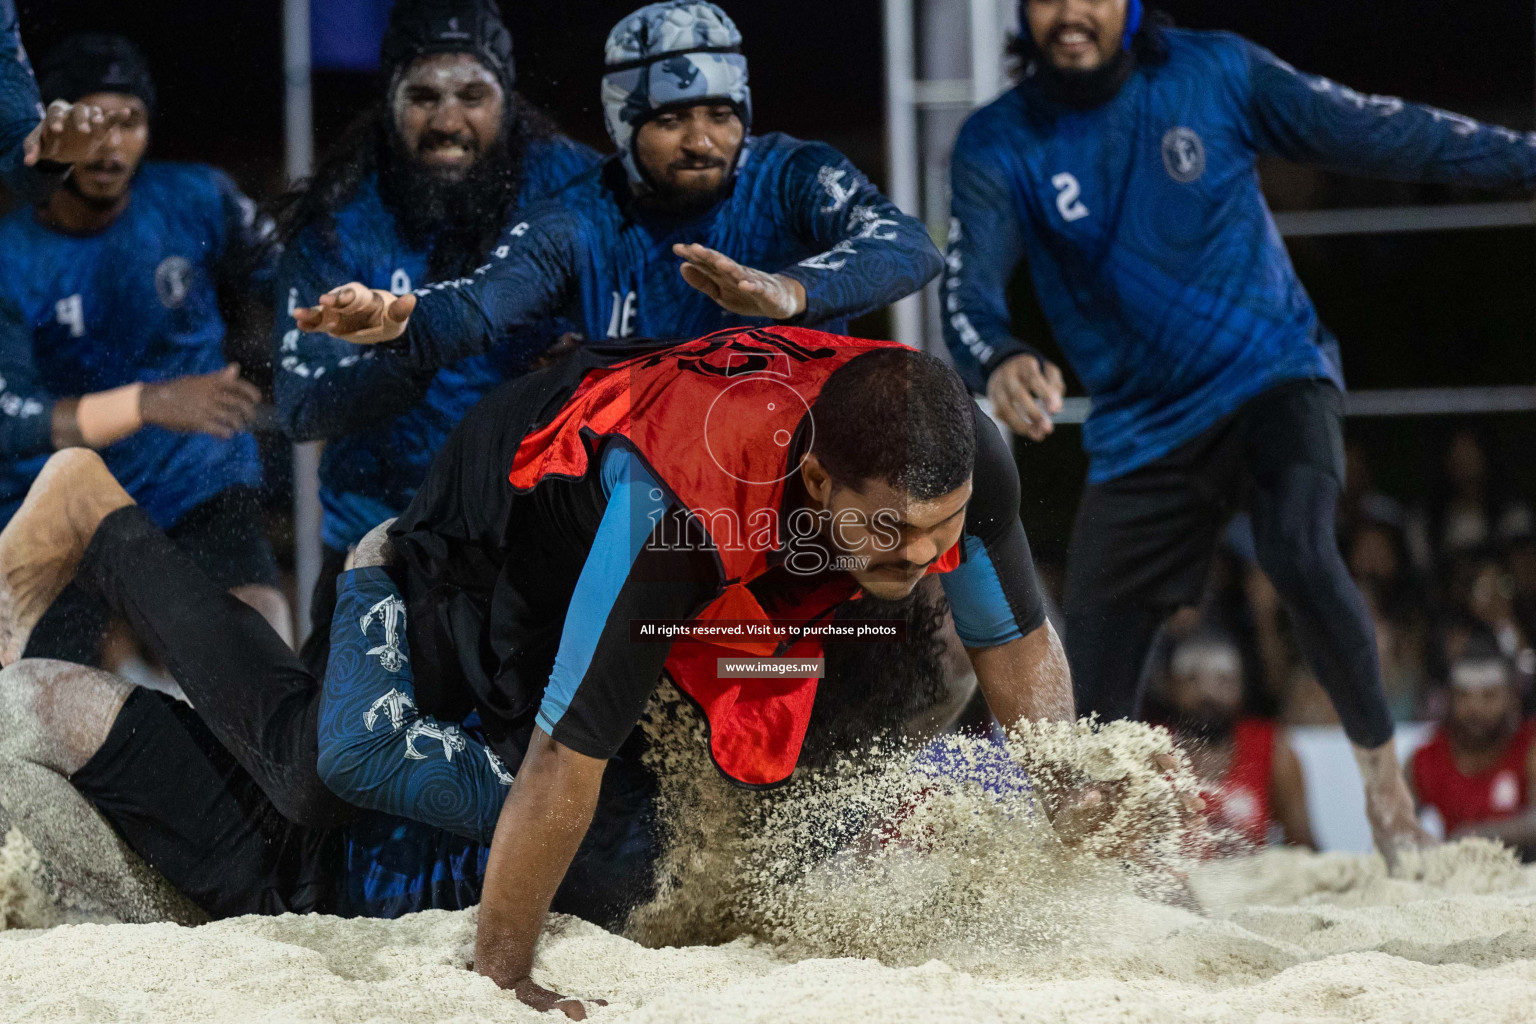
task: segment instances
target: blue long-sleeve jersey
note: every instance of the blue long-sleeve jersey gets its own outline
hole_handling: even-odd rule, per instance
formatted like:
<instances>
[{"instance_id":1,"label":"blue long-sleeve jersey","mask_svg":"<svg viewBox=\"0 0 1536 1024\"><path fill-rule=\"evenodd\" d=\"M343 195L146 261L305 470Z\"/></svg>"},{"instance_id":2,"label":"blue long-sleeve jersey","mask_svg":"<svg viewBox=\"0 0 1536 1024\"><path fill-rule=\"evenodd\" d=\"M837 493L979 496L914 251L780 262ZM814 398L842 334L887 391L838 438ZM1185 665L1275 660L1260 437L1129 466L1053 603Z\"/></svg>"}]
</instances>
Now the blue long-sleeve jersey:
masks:
<instances>
[{"instance_id":1,"label":"blue long-sleeve jersey","mask_svg":"<svg viewBox=\"0 0 1536 1024\"><path fill-rule=\"evenodd\" d=\"M32 209L20 209L0 222L0 494L0 521L9 520L51 450L51 415L55 398L95 393L138 381L153 382L218 371L226 365L223 347L226 326L218 306L217 283L234 267L259 283L264 272L253 257L261 245L255 207L221 171L198 165L147 163L134 179L129 204L108 229L90 236L71 236L40 225ZM255 438L245 433L228 440L148 426L101 452L109 468L160 527L169 528L193 508L233 485L261 483Z\"/></svg>"},{"instance_id":2,"label":"blue long-sleeve jersey","mask_svg":"<svg viewBox=\"0 0 1536 1024\"><path fill-rule=\"evenodd\" d=\"M978 389L1004 360L1034 350L1014 337L1004 294L1014 270L1024 261L1055 336L1093 400L1084 435L1093 483L1113 479L1155 460L1207 429L1262 391L1292 379L1327 378L1343 385L1335 340L1322 325L1293 268L1260 190L1254 162L1264 153L1348 173L1399 180L1497 187L1536 182L1536 134L1524 135L1397 99L1363 95L1328 80L1302 74L1258 46L1228 33L1168 31L1169 61L1138 68L1111 102L1079 111L1051 102L1029 79L968 119L953 157L953 222L944 289L946 342L971 386Z\"/></svg>"},{"instance_id":3,"label":"blue long-sleeve jersey","mask_svg":"<svg viewBox=\"0 0 1536 1024\"><path fill-rule=\"evenodd\" d=\"M24 141L39 122L44 112L31 65L20 37L19 21L13 0L0 0L0 179L24 199L35 201L42 198L58 181L56 175L24 166Z\"/></svg>"},{"instance_id":4,"label":"blue long-sleeve jersey","mask_svg":"<svg viewBox=\"0 0 1536 1024\"><path fill-rule=\"evenodd\" d=\"M380 523L402 512L419 486L432 457L468 409L492 388L526 369L528 356L547 347L569 327L555 320L517 330L482 355L437 368L411 369L364 346L351 345L325 335L300 333L291 316L296 306L309 306L324 292L350 280L403 294L427 283L430 247L415 249L402 240L395 216L380 197L376 180L370 178L335 216L334 240L323 236L316 225L303 230L285 252L278 265L278 295L286 314L277 317L276 401L288 431L298 440L328 440L320 472L324 543L344 551ZM525 153L519 210L545 198L600 161L595 152L562 136L532 142Z\"/></svg>"},{"instance_id":5,"label":"blue long-sleeve jersey","mask_svg":"<svg viewBox=\"0 0 1536 1024\"><path fill-rule=\"evenodd\" d=\"M698 242L748 266L793 277L806 289L807 308L798 323L844 333L849 318L884 307L918 290L940 273L942 261L923 225L894 206L841 154L827 146L773 133L748 139L731 193L700 217L681 218L649 212L631 200L624 171L616 157L578 180L556 198L532 210L508 231L490 263L470 278L418 290L421 300L399 351L414 365L443 365L484 351L508 326L526 323L575 304L589 339L700 336L730 327L765 326L775 321L730 313L684 281L672 246Z\"/></svg>"}]
</instances>

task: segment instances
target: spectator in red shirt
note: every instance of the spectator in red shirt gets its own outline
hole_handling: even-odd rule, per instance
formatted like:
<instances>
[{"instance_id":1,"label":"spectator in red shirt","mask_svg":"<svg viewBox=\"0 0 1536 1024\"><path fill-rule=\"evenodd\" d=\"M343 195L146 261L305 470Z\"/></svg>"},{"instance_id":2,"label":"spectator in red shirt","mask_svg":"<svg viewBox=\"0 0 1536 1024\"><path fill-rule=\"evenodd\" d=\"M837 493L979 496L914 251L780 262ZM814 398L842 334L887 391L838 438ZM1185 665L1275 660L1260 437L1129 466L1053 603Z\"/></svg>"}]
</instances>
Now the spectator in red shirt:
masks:
<instances>
[{"instance_id":1,"label":"spectator in red shirt","mask_svg":"<svg viewBox=\"0 0 1536 1024\"><path fill-rule=\"evenodd\" d=\"M1174 734L1189 753L1197 775L1206 783L1201 794L1214 823L1255 847L1267 844L1272 828L1277 826L1285 843L1315 848L1306 805L1305 784L1298 758L1274 722L1242 716L1243 678L1241 657L1235 644L1220 634L1199 633L1178 644L1171 657L1167 696Z\"/></svg>"},{"instance_id":2,"label":"spectator in red shirt","mask_svg":"<svg viewBox=\"0 0 1536 1024\"><path fill-rule=\"evenodd\" d=\"M1519 849L1528 860L1536 851L1536 813L1531 806L1531 795L1536 786L1536 721L1522 719L1519 695L1512 668L1491 639L1478 638L1471 641L1450 672L1451 691L1448 717L1428 743L1413 755L1410 783L1421 808L1433 808L1443 821L1447 838L1478 836L1496 839Z\"/></svg>"}]
</instances>

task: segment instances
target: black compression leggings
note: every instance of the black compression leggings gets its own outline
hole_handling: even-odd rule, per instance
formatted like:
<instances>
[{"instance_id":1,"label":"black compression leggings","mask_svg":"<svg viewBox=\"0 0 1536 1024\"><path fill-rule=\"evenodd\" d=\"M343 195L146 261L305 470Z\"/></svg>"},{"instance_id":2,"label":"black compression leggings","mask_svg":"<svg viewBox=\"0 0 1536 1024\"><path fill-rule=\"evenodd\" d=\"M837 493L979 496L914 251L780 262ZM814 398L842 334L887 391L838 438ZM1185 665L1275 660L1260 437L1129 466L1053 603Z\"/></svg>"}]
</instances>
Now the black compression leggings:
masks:
<instances>
[{"instance_id":1,"label":"black compression leggings","mask_svg":"<svg viewBox=\"0 0 1536 1024\"><path fill-rule=\"evenodd\" d=\"M1365 600L1350 576L1336 543L1334 524L1340 487L1333 475L1307 464L1293 464L1256 476L1252 514L1259 565L1273 583L1288 612L1304 657L1331 699L1350 741L1366 748L1377 748L1392 738L1394 728L1380 688L1380 668L1374 628ZM1091 595L1073 595L1068 601L1066 644L1071 662L1079 714L1095 713L1107 720L1136 717L1141 709L1143 664L1162 622L1171 608L1133 600L1095 601Z\"/></svg>"},{"instance_id":2,"label":"black compression leggings","mask_svg":"<svg viewBox=\"0 0 1536 1024\"><path fill-rule=\"evenodd\" d=\"M358 812L327 789L317 773L318 682L258 612L218 587L136 505L115 512L102 522L81 564L77 578L83 586L101 594L172 673L210 731L251 776L283 817L296 824L318 829L334 828L355 818Z\"/></svg>"}]
</instances>

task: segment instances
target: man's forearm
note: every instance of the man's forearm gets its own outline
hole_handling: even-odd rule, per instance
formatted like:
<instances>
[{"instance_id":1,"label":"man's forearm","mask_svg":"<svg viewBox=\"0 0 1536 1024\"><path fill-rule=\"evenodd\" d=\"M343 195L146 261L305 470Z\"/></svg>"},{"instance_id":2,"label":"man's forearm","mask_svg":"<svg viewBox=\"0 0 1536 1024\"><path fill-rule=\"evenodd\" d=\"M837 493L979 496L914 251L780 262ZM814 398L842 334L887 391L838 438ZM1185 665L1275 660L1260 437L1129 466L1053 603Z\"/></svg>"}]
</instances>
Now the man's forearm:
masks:
<instances>
[{"instance_id":1,"label":"man's forearm","mask_svg":"<svg viewBox=\"0 0 1536 1024\"><path fill-rule=\"evenodd\" d=\"M606 763L577 753L561 745L538 728L500 816L487 865L476 943L476 970L504 988L513 989L531 972L536 944L552 900L592 820Z\"/></svg>"},{"instance_id":2,"label":"man's forearm","mask_svg":"<svg viewBox=\"0 0 1536 1024\"><path fill-rule=\"evenodd\" d=\"M1536 846L1536 810L1529 810L1512 818L1475 823L1464 830L1466 834L1492 839L1517 847L1529 847Z\"/></svg>"},{"instance_id":3,"label":"man's forearm","mask_svg":"<svg viewBox=\"0 0 1536 1024\"><path fill-rule=\"evenodd\" d=\"M1072 721L1076 716L1068 663L1060 639L1048 620L1028 635L995 647L969 650L969 655L983 693L993 714L1006 729L1022 721Z\"/></svg>"}]
</instances>

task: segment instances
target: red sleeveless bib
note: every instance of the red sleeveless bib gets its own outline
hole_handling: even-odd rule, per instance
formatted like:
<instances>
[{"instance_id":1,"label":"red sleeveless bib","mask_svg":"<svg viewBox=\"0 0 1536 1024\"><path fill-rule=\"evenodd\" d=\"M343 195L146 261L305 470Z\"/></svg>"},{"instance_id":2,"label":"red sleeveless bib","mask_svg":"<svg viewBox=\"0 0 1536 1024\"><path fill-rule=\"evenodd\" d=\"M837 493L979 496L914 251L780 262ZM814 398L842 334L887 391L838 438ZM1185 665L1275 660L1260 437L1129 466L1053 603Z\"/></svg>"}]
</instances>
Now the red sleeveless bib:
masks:
<instances>
[{"instance_id":1,"label":"red sleeveless bib","mask_svg":"<svg viewBox=\"0 0 1536 1024\"><path fill-rule=\"evenodd\" d=\"M789 525L780 521L787 482L800 470L789 454L810 410L830 374L855 357L896 343L855 339L791 327L727 331L590 372L550 423L524 437L508 478L522 492L551 477L581 478L604 438L622 438L703 529L717 551L725 585L715 600L698 617L698 621L783 622L828 619L838 605L858 595L851 578L839 573L782 607L764 608L746 586L770 570L768 555L783 548ZM821 657L821 642L805 639L782 651L776 641L732 640L727 642L675 641L665 668L674 681L703 711L709 726L712 758L724 774L743 785L764 786L786 781L797 764L817 690L817 679L721 679L717 671L718 657ZM951 572L961 560L958 544L929 571Z\"/></svg>"}]
</instances>

